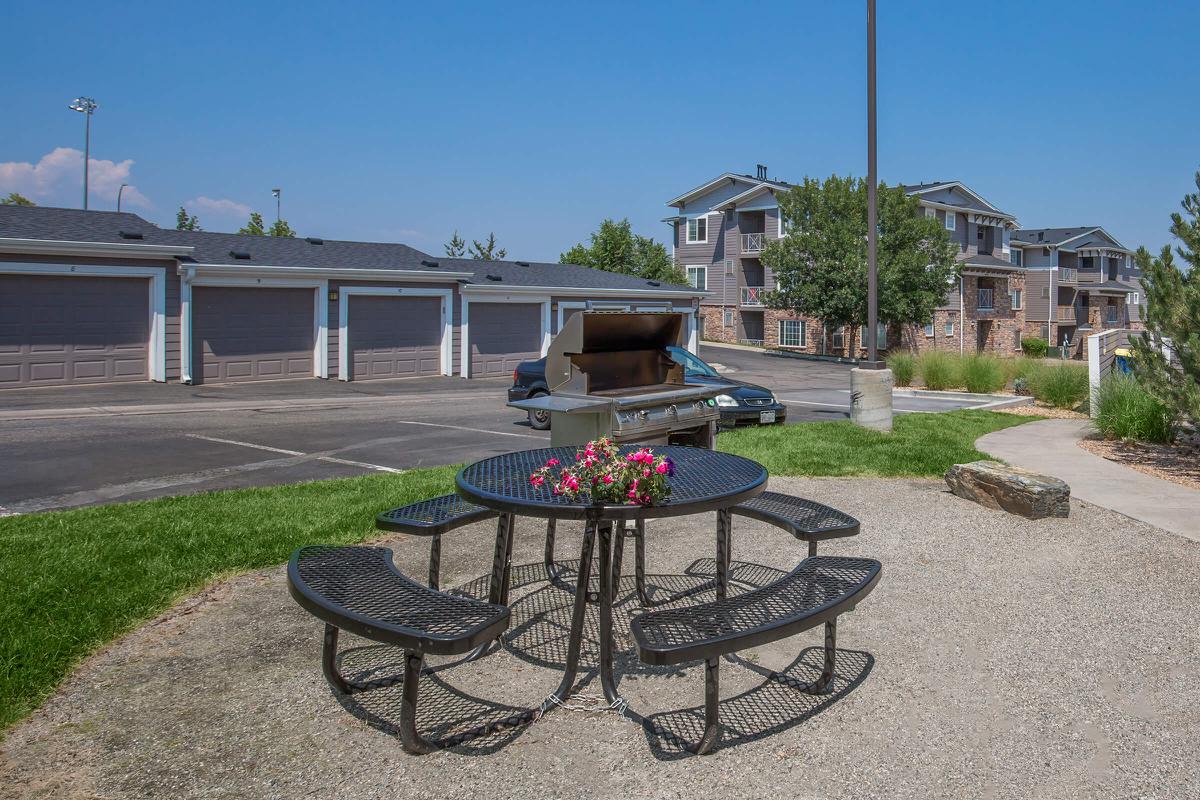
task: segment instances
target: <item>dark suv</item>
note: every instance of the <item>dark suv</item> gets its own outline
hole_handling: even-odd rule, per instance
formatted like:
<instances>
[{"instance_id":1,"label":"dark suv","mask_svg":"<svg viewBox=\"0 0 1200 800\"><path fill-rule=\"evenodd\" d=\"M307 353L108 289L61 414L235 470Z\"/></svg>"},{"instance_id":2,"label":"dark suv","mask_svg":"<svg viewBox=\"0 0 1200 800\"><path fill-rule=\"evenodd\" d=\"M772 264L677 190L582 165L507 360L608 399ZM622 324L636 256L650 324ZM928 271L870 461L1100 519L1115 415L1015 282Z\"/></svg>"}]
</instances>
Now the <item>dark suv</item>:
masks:
<instances>
[{"instance_id":1,"label":"dark suv","mask_svg":"<svg viewBox=\"0 0 1200 800\"><path fill-rule=\"evenodd\" d=\"M672 346L667 348L674 360L685 368L685 376L688 382L733 385L732 390L715 398L721 414L721 426L727 428L742 423L759 424L782 423L786 420L787 406L778 401L769 389L723 376L700 358L681 348ZM507 392L510 401L527 399L550 393L545 377L545 358L521 362L513 374L514 384ZM551 416L545 411L529 411L529 422L536 430L549 430Z\"/></svg>"}]
</instances>

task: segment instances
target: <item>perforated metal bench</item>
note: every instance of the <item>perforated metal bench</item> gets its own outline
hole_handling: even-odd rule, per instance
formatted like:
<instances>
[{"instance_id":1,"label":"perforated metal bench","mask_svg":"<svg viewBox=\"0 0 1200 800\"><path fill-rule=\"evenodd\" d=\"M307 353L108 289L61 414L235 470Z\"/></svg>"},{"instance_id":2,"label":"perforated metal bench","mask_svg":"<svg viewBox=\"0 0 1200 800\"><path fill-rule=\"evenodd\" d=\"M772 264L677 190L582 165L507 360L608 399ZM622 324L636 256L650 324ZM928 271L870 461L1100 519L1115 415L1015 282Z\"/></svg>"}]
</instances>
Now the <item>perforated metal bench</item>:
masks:
<instances>
[{"instance_id":1,"label":"perforated metal bench","mask_svg":"<svg viewBox=\"0 0 1200 800\"><path fill-rule=\"evenodd\" d=\"M441 535L469 524L497 517L498 512L466 501L457 494L448 494L383 512L376 516L376 529L431 537L428 577L428 585L436 590L440 586Z\"/></svg>"},{"instance_id":2,"label":"perforated metal bench","mask_svg":"<svg viewBox=\"0 0 1200 800\"><path fill-rule=\"evenodd\" d=\"M733 514L752 518L788 531L798 539L808 542L808 556L815 556L818 542L830 539L854 536L860 532L860 524L858 520L834 508L809 500L780 493L768 491L732 508Z\"/></svg>"},{"instance_id":3,"label":"perforated metal bench","mask_svg":"<svg viewBox=\"0 0 1200 800\"><path fill-rule=\"evenodd\" d=\"M823 623L825 627L823 669L818 679L807 685L786 681L803 693L824 694L832 685L836 653L836 617L849 611L873 590L881 575L881 563L871 559L819 556L805 559L788 575L761 589L707 603L649 612L634 618L631 628L641 661L655 665L669 665L701 659L705 660L705 732L694 750L698 754L709 752L717 740L719 727L719 666L721 656L797 634Z\"/></svg>"},{"instance_id":4,"label":"perforated metal bench","mask_svg":"<svg viewBox=\"0 0 1200 800\"><path fill-rule=\"evenodd\" d=\"M510 613L507 607L447 594L422 585L401 574L394 564L391 550L385 548L341 546L313 546L300 548L293 554L288 567L289 590L296 602L325 623L321 665L327 681L338 691L349 694L392 685L402 680L399 676L366 682L351 682L340 673L337 662L337 642L340 629L374 641L402 647L405 651L400 732L403 748L412 753L427 753L443 745L420 737L415 725L419 686L425 654L450 655L462 654L490 643L510 626Z\"/></svg>"}]
</instances>

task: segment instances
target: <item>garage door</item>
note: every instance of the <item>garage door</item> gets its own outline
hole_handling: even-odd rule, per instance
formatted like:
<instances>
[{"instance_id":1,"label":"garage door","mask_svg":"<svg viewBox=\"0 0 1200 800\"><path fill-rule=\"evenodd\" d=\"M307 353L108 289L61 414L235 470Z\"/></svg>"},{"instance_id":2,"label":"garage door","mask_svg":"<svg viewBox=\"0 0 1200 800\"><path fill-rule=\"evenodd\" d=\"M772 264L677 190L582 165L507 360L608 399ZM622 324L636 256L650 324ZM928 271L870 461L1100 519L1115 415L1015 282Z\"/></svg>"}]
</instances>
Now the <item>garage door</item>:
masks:
<instances>
[{"instance_id":1,"label":"garage door","mask_svg":"<svg viewBox=\"0 0 1200 800\"><path fill-rule=\"evenodd\" d=\"M431 375L441 375L442 299L436 297L351 296L349 300L348 323L351 364L351 379L358 380Z\"/></svg>"},{"instance_id":2,"label":"garage door","mask_svg":"<svg viewBox=\"0 0 1200 800\"><path fill-rule=\"evenodd\" d=\"M145 279L95 277L0 275L0 387L73 384L147 380L149 347L149 281Z\"/></svg>"},{"instance_id":3,"label":"garage door","mask_svg":"<svg viewBox=\"0 0 1200 800\"><path fill-rule=\"evenodd\" d=\"M314 289L195 287L192 295L193 380L214 382L264 380L313 376L314 322Z\"/></svg>"},{"instance_id":4,"label":"garage door","mask_svg":"<svg viewBox=\"0 0 1200 800\"><path fill-rule=\"evenodd\" d=\"M510 375L520 361L540 358L541 342L541 305L536 303L471 303L469 307L468 328L471 353L471 377Z\"/></svg>"}]
</instances>

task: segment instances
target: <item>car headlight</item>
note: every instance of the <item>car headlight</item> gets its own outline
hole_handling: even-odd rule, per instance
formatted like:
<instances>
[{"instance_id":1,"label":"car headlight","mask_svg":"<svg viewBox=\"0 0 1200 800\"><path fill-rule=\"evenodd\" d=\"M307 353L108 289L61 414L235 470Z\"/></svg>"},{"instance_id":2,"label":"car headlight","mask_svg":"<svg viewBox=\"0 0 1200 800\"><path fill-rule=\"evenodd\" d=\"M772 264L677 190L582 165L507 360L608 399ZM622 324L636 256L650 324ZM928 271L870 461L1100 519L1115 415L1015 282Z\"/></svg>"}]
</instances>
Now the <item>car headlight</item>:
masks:
<instances>
[{"instance_id":1,"label":"car headlight","mask_svg":"<svg viewBox=\"0 0 1200 800\"><path fill-rule=\"evenodd\" d=\"M719 407L735 407L738 405L738 401L730 395L724 394L716 396L716 402Z\"/></svg>"}]
</instances>

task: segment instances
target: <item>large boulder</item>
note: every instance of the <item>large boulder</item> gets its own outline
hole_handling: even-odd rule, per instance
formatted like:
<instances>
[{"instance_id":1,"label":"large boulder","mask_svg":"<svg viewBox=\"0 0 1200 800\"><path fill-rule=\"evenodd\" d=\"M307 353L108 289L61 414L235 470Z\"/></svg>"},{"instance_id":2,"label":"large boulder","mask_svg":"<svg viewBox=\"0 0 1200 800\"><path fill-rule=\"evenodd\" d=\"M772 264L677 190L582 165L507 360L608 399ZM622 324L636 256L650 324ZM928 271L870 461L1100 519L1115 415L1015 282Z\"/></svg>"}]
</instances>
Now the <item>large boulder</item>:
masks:
<instances>
[{"instance_id":1,"label":"large boulder","mask_svg":"<svg viewBox=\"0 0 1200 800\"><path fill-rule=\"evenodd\" d=\"M976 462L954 465L945 473L945 480L953 494L973 501L990 508L1002 510L1031 519L1040 519L1050 517L1069 517L1070 487L1060 479L1005 465L995 461L982 460Z\"/></svg>"}]
</instances>

